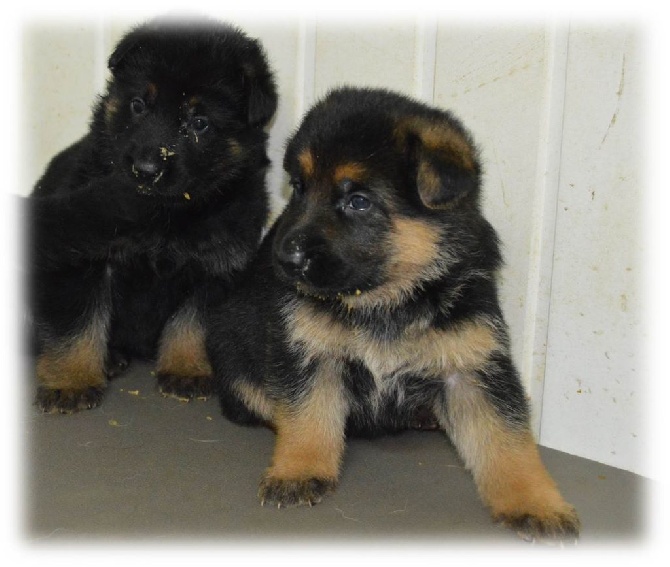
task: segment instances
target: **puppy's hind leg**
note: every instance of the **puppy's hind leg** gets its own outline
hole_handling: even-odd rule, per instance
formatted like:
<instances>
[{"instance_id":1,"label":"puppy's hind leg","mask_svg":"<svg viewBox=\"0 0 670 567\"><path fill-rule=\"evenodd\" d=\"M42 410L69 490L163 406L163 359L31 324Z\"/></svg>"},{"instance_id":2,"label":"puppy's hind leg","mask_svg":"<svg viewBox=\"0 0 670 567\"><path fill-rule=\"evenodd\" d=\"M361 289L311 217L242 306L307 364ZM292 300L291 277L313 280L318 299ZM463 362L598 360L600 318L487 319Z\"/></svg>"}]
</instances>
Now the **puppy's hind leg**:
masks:
<instances>
[{"instance_id":1,"label":"puppy's hind leg","mask_svg":"<svg viewBox=\"0 0 670 567\"><path fill-rule=\"evenodd\" d=\"M556 485L541 461L538 450L528 425L527 412L520 384L510 363L499 366L493 361L488 368L496 368L497 376L488 381L485 374L455 374L446 379L446 412L442 414L442 420L454 444L472 473L481 497L489 507L494 519L517 531L523 538L575 538L579 531L579 520L574 508L563 499ZM504 383L506 378L513 380L505 391Z\"/></svg>"},{"instance_id":2,"label":"puppy's hind leg","mask_svg":"<svg viewBox=\"0 0 670 567\"><path fill-rule=\"evenodd\" d=\"M157 370L158 388L163 395L177 398L186 401L193 399L206 399L211 396L213 388L212 369L207 356L205 342L205 329L195 300L191 299L181 306L168 322L162 332L158 351Z\"/></svg>"}]
</instances>

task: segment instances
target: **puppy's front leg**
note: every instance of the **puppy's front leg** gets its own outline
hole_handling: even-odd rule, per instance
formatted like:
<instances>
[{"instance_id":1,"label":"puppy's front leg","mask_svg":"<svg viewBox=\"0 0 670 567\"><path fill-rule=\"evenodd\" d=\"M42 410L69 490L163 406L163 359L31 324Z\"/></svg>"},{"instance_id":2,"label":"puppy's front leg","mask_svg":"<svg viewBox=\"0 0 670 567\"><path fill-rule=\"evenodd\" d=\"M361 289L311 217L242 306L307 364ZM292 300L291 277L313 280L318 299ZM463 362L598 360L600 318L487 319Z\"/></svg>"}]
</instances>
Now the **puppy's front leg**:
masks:
<instances>
[{"instance_id":1,"label":"puppy's front leg","mask_svg":"<svg viewBox=\"0 0 670 567\"><path fill-rule=\"evenodd\" d=\"M295 399L278 402L273 421L276 433L276 439L272 463L261 480L259 492L261 503L274 503L279 507L306 504L311 505L320 501L323 496L334 489L338 481L340 464L344 450L344 432L347 413L347 407L342 382L342 368L339 362L330 360L320 362L303 391Z\"/></svg>"},{"instance_id":2,"label":"puppy's front leg","mask_svg":"<svg viewBox=\"0 0 670 567\"><path fill-rule=\"evenodd\" d=\"M446 429L466 464L473 474L481 497L490 508L494 519L514 529L524 537L573 537L578 535L580 523L574 508L563 499L555 483L541 461L537 447L529 428L525 403L519 395L521 389L511 363L491 360L485 373L455 374L447 378Z\"/></svg>"},{"instance_id":3,"label":"puppy's front leg","mask_svg":"<svg viewBox=\"0 0 670 567\"><path fill-rule=\"evenodd\" d=\"M54 273L52 281L63 285L48 285L48 281L39 286L39 294L33 304L39 314L40 324L44 326L45 336L37 361L36 372L39 384L36 397L36 404L43 412L68 414L100 405L107 384L106 373L107 346L110 317L108 287L101 272L91 268L87 274L63 270L64 275ZM76 295L69 299L63 290ZM79 280L80 286L76 288L73 280Z\"/></svg>"}]
</instances>

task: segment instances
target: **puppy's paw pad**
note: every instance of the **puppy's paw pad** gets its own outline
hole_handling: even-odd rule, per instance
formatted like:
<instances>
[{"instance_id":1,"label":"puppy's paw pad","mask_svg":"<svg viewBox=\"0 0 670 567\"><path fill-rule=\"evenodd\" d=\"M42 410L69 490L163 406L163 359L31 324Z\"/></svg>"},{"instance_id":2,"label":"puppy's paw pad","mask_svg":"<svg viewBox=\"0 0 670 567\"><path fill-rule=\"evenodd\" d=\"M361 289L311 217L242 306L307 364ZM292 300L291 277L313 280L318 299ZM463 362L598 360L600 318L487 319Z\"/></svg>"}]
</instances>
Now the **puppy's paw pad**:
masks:
<instances>
[{"instance_id":1,"label":"puppy's paw pad","mask_svg":"<svg viewBox=\"0 0 670 567\"><path fill-rule=\"evenodd\" d=\"M284 507L307 505L311 506L321 501L323 497L334 489L336 485L335 481L331 479L313 478L301 479L297 480L293 479L283 479L267 476L261 480L258 495L262 505L266 504L275 505L279 508Z\"/></svg>"},{"instance_id":2,"label":"puppy's paw pad","mask_svg":"<svg viewBox=\"0 0 670 567\"><path fill-rule=\"evenodd\" d=\"M212 395L213 381L210 376L187 377L170 374L159 373L157 379L159 392L166 397L173 397L183 401L189 401L193 399L199 399L206 400Z\"/></svg>"},{"instance_id":3,"label":"puppy's paw pad","mask_svg":"<svg viewBox=\"0 0 670 567\"><path fill-rule=\"evenodd\" d=\"M39 409L46 413L55 413L70 414L87 409L91 409L100 405L104 394L104 387L89 387L82 389L52 389L44 387L39 387L37 393L35 403Z\"/></svg>"}]
</instances>

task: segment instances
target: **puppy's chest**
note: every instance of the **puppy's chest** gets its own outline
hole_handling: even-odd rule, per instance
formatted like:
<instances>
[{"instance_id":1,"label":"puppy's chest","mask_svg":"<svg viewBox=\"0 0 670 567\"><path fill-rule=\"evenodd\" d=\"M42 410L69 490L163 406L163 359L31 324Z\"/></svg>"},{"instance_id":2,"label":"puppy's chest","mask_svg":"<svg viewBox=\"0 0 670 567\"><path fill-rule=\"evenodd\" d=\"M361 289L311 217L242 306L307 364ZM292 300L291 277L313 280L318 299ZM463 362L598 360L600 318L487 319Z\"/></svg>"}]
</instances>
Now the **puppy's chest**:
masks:
<instances>
[{"instance_id":1,"label":"puppy's chest","mask_svg":"<svg viewBox=\"0 0 670 567\"><path fill-rule=\"evenodd\" d=\"M289 342L305 363L333 358L361 363L369 370L379 387L400 376L409 374L429 378L445 377L456 372L470 372L481 368L487 364L493 352L504 347L498 337L495 326L489 320L469 319L445 328L436 328L429 319L418 319L391 333L384 333L383 329L358 326L344 322L325 309L320 309L307 302L296 301L288 305L284 313Z\"/></svg>"},{"instance_id":2,"label":"puppy's chest","mask_svg":"<svg viewBox=\"0 0 670 567\"><path fill-rule=\"evenodd\" d=\"M179 263L182 258L195 254L198 242L186 231L180 232L178 228L171 227L166 220L155 225L148 224L138 228L136 232L123 235L113 240L110 245L109 258L113 264L129 266L140 263L159 267L158 272L171 271L175 268L172 264Z\"/></svg>"},{"instance_id":3,"label":"puppy's chest","mask_svg":"<svg viewBox=\"0 0 670 567\"><path fill-rule=\"evenodd\" d=\"M419 374L438 374L448 362L442 354L442 346L433 334L428 322L418 322L408 326L399 332L385 333L383 328L374 328L349 324L341 321L327 312L314 308L308 304L298 304L286 317L289 340L306 363L313 360L334 358L362 363L372 375L378 385L399 375L408 373Z\"/></svg>"}]
</instances>

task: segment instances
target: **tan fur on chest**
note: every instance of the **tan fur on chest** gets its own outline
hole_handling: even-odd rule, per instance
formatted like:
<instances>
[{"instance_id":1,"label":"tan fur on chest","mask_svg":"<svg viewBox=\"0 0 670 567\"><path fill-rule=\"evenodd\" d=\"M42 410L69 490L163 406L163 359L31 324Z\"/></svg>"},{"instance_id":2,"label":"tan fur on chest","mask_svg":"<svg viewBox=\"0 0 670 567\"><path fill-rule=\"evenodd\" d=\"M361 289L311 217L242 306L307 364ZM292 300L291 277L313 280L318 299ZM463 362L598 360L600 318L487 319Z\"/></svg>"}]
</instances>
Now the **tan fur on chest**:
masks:
<instances>
[{"instance_id":1,"label":"tan fur on chest","mask_svg":"<svg viewBox=\"0 0 670 567\"><path fill-rule=\"evenodd\" d=\"M391 340L382 340L375 338L365 329L348 326L338 321L328 312L318 309L306 302L296 300L286 311L290 341L303 357L305 365L315 359L334 358L364 362L377 381L401 373L424 374L428 376L445 376L454 372L465 372L475 370L485 365L492 352L500 347L494 327L485 320L468 320L448 330L441 330L428 326L409 326L401 337Z\"/></svg>"}]
</instances>

